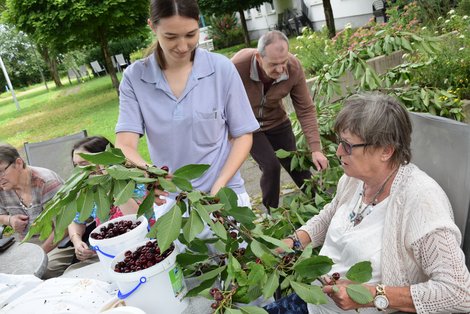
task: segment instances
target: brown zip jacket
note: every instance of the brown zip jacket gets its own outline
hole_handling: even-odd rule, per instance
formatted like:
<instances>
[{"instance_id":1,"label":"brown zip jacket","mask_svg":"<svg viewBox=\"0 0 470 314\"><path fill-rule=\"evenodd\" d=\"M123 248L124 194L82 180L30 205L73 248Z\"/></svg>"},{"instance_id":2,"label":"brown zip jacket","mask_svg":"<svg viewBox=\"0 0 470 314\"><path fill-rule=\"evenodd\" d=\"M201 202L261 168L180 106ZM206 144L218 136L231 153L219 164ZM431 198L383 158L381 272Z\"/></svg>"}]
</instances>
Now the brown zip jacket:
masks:
<instances>
[{"instance_id":1,"label":"brown zip jacket","mask_svg":"<svg viewBox=\"0 0 470 314\"><path fill-rule=\"evenodd\" d=\"M241 50L232 57L232 61L235 65L242 80L256 118L260 124L260 131L265 131L275 127L286 121L288 118L283 102L283 98L290 94L294 108L308 143L312 152L317 151L321 151L321 146L316 115L316 110L309 92L302 66L297 58L293 55L289 53L289 58L287 68L287 74L282 76L276 80L266 94L264 92L264 86L260 79L256 64L257 62L255 56L257 50L252 48L247 48Z\"/></svg>"}]
</instances>

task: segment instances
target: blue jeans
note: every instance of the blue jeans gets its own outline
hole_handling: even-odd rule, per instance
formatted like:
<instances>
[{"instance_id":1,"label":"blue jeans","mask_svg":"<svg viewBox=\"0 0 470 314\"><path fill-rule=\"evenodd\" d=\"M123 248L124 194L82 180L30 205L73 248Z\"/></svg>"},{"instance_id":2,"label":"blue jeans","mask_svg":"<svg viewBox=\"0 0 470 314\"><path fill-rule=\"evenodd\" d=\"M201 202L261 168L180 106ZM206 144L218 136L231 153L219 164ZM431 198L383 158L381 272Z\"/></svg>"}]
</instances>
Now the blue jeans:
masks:
<instances>
[{"instance_id":1,"label":"blue jeans","mask_svg":"<svg viewBox=\"0 0 470 314\"><path fill-rule=\"evenodd\" d=\"M294 293L290 295L265 306L264 309L270 314L301 314L308 313L307 303L300 298L297 294Z\"/></svg>"}]
</instances>

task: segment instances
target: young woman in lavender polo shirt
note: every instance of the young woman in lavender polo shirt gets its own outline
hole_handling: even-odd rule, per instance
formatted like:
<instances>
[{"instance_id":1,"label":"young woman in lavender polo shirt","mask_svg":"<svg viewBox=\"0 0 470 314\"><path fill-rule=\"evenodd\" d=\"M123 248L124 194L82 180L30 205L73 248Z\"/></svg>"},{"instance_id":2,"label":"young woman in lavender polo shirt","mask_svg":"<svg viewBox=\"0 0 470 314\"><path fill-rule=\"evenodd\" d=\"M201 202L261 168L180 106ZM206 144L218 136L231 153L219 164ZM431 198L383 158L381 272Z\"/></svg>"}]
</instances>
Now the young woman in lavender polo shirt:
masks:
<instances>
[{"instance_id":1,"label":"young woman in lavender polo shirt","mask_svg":"<svg viewBox=\"0 0 470 314\"><path fill-rule=\"evenodd\" d=\"M209 52L198 47L199 35L199 9L195 0L152 0L150 4L150 16L148 24L156 35L158 42L152 54L145 58L134 63L125 70L120 87L120 110L116 130L116 146L122 149L126 156L140 166L146 166L147 162L139 155L137 148L140 136L146 135L152 164L159 166L168 165L170 172L188 164L209 164L210 168L199 178L192 181L193 188L208 193L215 194L224 186L230 187L238 194L240 205L250 206L249 199L244 187L244 182L238 170L248 155L252 144L252 133L260 127L253 114L240 77L230 60L221 55ZM167 192L155 190L157 205L165 204Z\"/></svg>"}]
</instances>

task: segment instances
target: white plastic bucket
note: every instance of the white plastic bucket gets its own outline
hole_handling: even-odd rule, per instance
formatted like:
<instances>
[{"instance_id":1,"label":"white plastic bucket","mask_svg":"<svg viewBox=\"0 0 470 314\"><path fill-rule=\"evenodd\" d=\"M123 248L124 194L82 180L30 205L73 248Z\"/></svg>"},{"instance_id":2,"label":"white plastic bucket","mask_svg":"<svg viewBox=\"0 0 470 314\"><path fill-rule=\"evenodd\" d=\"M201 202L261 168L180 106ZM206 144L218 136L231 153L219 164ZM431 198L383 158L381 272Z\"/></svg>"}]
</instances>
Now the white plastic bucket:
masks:
<instances>
[{"instance_id":1,"label":"white plastic bucket","mask_svg":"<svg viewBox=\"0 0 470 314\"><path fill-rule=\"evenodd\" d=\"M124 259L126 250L134 251L139 247L145 245L148 241L144 241L119 253L113 260L110 266L112 279L117 285L119 289L118 298L123 300L127 305L137 307L149 314L156 314L169 313L173 314L182 313L186 308L188 304L187 300L183 298L187 292L187 290L181 268L176 263L176 257L179 252L176 246L171 254L162 261L153 266L139 271L127 273L122 273L114 272L114 268L116 264Z\"/></svg>"},{"instance_id":2,"label":"white plastic bucket","mask_svg":"<svg viewBox=\"0 0 470 314\"><path fill-rule=\"evenodd\" d=\"M147 229L148 223L147 219L143 216L138 217L134 214L119 217L111 220L96 227L91 233L99 233L101 228L108 225L111 223L115 223L122 220L141 221L140 225L126 233L112 238L99 240L94 239L90 236L89 239L90 244L93 250L97 252L100 262L107 271L113 259L113 258L127 247L134 245L143 241L148 231Z\"/></svg>"}]
</instances>

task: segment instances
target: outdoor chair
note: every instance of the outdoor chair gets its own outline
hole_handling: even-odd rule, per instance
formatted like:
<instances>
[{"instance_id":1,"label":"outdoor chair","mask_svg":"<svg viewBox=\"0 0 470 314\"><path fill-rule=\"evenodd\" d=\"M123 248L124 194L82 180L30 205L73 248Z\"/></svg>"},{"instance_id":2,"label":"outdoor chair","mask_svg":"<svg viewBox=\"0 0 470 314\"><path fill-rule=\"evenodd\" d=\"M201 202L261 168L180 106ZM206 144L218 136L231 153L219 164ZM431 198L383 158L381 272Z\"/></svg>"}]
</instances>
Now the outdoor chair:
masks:
<instances>
[{"instance_id":1,"label":"outdoor chair","mask_svg":"<svg viewBox=\"0 0 470 314\"><path fill-rule=\"evenodd\" d=\"M99 64L98 61L92 61L90 64L96 76L102 76L100 75L104 72L105 76L107 73L106 69Z\"/></svg>"},{"instance_id":2,"label":"outdoor chair","mask_svg":"<svg viewBox=\"0 0 470 314\"><path fill-rule=\"evenodd\" d=\"M28 164L32 166L37 166L46 168L55 171L62 179L67 180L73 170L73 166L71 152L74 144L79 140L84 138L88 135L85 129L77 133L56 138L41 142L33 143L24 142L24 149Z\"/></svg>"},{"instance_id":3,"label":"outdoor chair","mask_svg":"<svg viewBox=\"0 0 470 314\"><path fill-rule=\"evenodd\" d=\"M207 40L199 42L199 47L205 49L209 51L213 51L214 49L213 39L208 39L210 40Z\"/></svg>"},{"instance_id":4,"label":"outdoor chair","mask_svg":"<svg viewBox=\"0 0 470 314\"><path fill-rule=\"evenodd\" d=\"M68 69L67 74L68 80L71 85L72 83L71 79L76 79L79 84L81 82L80 77L79 71L76 69L70 68L72 69Z\"/></svg>"},{"instance_id":5,"label":"outdoor chair","mask_svg":"<svg viewBox=\"0 0 470 314\"><path fill-rule=\"evenodd\" d=\"M87 77L91 78L90 75L90 74L87 68L86 64L81 65L78 69L78 72L81 78Z\"/></svg>"},{"instance_id":6,"label":"outdoor chair","mask_svg":"<svg viewBox=\"0 0 470 314\"><path fill-rule=\"evenodd\" d=\"M463 250L465 254L467 267L470 267L470 217L469 213L470 207L470 158L470 125L453 120L428 114L416 113L410 113L413 126L412 139L411 145L412 151L412 162L436 180L446 193L451 203L454 213L455 221L462 234Z\"/></svg>"},{"instance_id":7,"label":"outdoor chair","mask_svg":"<svg viewBox=\"0 0 470 314\"><path fill-rule=\"evenodd\" d=\"M372 5L372 9L374 17L374 21L377 22L377 18L383 18L383 22L385 23L387 22L386 7L386 2L383 0L376 0L378 1L374 1Z\"/></svg>"},{"instance_id":8,"label":"outdoor chair","mask_svg":"<svg viewBox=\"0 0 470 314\"><path fill-rule=\"evenodd\" d=\"M124 54L117 54L119 55L114 55L115 60L119 70L121 71L129 65L129 64L125 59L123 55Z\"/></svg>"}]
</instances>

